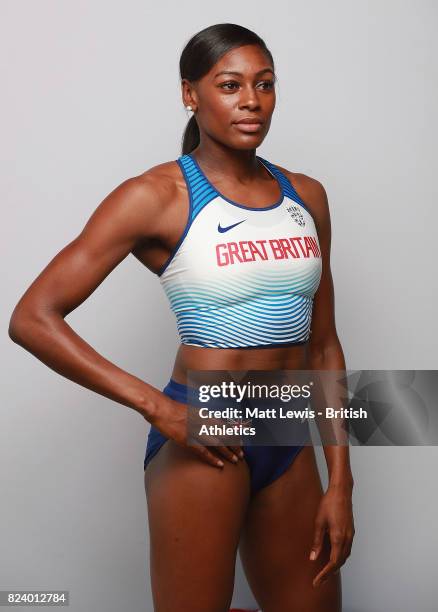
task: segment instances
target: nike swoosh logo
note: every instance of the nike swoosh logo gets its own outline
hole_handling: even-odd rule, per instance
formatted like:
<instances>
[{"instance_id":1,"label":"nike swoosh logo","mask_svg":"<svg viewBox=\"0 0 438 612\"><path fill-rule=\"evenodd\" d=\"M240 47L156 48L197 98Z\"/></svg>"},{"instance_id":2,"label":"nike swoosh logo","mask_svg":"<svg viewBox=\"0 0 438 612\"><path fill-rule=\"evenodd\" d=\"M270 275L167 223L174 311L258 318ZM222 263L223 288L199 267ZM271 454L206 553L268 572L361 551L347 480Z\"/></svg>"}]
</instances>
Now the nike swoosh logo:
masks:
<instances>
[{"instance_id":1,"label":"nike swoosh logo","mask_svg":"<svg viewBox=\"0 0 438 612\"><path fill-rule=\"evenodd\" d=\"M221 227L221 226L219 221L218 228L217 228L220 233L223 233L228 231L235 227L246 220L241 220L243 221L238 222L226 227Z\"/></svg>"}]
</instances>

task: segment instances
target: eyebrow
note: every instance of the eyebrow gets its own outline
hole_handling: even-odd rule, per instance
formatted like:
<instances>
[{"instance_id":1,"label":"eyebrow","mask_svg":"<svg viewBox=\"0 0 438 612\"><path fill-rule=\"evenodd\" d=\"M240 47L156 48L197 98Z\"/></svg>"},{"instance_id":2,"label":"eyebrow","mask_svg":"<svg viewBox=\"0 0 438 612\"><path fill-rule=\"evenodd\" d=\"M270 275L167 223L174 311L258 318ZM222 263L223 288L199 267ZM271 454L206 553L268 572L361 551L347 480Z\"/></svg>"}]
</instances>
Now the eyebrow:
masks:
<instances>
[{"instance_id":1,"label":"eyebrow","mask_svg":"<svg viewBox=\"0 0 438 612\"><path fill-rule=\"evenodd\" d=\"M228 71L224 70L214 75L216 77L223 74L231 74L239 76L243 76L243 74L239 72L235 71ZM256 77L268 71L272 73L273 74L275 74L273 70L270 68L264 68L256 73Z\"/></svg>"}]
</instances>

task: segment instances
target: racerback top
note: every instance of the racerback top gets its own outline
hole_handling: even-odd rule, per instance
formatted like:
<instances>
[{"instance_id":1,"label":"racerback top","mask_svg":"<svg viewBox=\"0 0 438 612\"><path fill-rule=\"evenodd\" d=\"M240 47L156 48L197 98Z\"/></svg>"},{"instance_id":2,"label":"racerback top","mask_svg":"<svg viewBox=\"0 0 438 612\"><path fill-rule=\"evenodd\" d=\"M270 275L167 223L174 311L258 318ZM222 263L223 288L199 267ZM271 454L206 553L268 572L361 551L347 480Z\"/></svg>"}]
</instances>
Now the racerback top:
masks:
<instances>
[{"instance_id":1,"label":"racerback top","mask_svg":"<svg viewBox=\"0 0 438 612\"><path fill-rule=\"evenodd\" d=\"M184 231L167 260L157 273L175 315L181 343L201 347L228 348L270 347L279 345L304 344L310 337L313 299L320 282L322 267L320 247L313 217L287 177L274 165L261 157L255 156L278 182L281 189L281 197L275 204L262 208L249 207L232 201L220 193L209 181L192 155L187 153L176 160L186 181L189 198L189 213Z\"/></svg>"}]
</instances>

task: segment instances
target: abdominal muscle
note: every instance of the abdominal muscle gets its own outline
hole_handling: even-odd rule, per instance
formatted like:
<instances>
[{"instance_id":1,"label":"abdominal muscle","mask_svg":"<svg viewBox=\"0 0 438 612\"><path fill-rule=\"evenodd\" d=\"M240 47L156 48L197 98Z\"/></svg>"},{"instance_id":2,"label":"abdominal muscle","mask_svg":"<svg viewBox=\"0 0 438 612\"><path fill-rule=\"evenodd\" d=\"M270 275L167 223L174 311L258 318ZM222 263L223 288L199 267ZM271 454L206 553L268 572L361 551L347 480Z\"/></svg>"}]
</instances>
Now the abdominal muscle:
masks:
<instances>
[{"instance_id":1,"label":"abdominal muscle","mask_svg":"<svg viewBox=\"0 0 438 612\"><path fill-rule=\"evenodd\" d=\"M261 370L269 371L276 370L284 370L307 369L308 344L281 347L245 349L223 349L199 347L181 344L177 352L172 374L174 380L182 384L187 384L187 374L190 370L195 371L224 370L234 371Z\"/></svg>"}]
</instances>

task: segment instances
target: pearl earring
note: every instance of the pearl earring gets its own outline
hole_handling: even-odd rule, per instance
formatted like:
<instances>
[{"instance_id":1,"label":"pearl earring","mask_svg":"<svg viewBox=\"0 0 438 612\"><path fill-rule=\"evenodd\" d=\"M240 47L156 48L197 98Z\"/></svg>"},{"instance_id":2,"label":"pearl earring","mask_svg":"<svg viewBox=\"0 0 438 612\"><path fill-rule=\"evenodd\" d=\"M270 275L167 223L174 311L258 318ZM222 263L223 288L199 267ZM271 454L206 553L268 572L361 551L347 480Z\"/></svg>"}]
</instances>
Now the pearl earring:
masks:
<instances>
[{"instance_id":1,"label":"pearl earring","mask_svg":"<svg viewBox=\"0 0 438 612\"><path fill-rule=\"evenodd\" d=\"M185 107L187 111L193 111L192 106L190 105L188 105Z\"/></svg>"}]
</instances>

